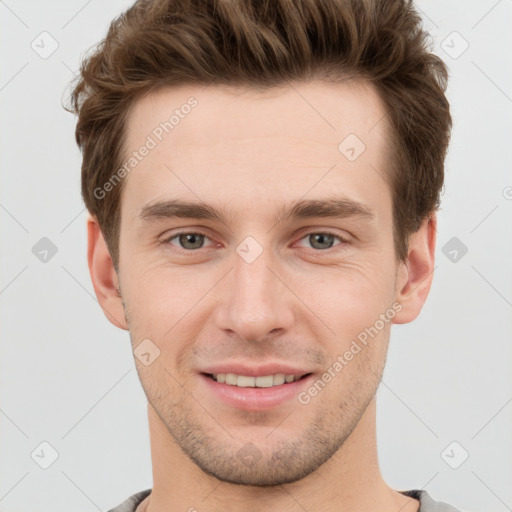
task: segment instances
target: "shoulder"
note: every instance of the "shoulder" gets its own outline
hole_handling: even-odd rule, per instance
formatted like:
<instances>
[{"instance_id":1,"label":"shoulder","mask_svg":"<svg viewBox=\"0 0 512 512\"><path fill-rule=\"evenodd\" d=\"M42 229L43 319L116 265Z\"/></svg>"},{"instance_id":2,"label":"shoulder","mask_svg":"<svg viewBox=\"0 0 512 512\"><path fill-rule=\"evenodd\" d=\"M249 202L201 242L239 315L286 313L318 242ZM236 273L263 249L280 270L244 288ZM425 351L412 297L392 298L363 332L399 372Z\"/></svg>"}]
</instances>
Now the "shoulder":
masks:
<instances>
[{"instance_id":1,"label":"shoulder","mask_svg":"<svg viewBox=\"0 0 512 512\"><path fill-rule=\"evenodd\" d=\"M418 512L463 512L450 505L443 502L434 501L432 497L424 490L411 490L407 491L399 491L404 495L420 500L420 508Z\"/></svg>"},{"instance_id":2,"label":"shoulder","mask_svg":"<svg viewBox=\"0 0 512 512\"><path fill-rule=\"evenodd\" d=\"M135 494L131 496L124 501L116 507L107 512L135 512L138 505L150 494L152 489L146 489Z\"/></svg>"}]
</instances>

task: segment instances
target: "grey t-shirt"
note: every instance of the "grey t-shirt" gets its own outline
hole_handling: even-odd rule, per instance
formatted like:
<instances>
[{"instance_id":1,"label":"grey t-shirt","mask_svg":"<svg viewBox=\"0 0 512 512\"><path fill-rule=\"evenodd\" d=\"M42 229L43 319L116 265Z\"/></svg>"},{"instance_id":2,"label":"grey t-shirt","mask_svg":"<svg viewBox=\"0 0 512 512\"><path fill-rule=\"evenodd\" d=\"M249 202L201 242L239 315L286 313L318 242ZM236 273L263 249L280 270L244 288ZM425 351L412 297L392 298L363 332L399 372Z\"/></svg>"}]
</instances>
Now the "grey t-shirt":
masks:
<instances>
[{"instance_id":1,"label":"grey t-shirt","mask_svg":"<svg viewBox=\"0 0 512 512\"><path fill-rule=\"evenodd\" d=\"M459 510L445 503L434 501L425 490L410 490L406 491L398 491L407 496L420 500L420 505L419 512L460 512ZM139 504L150 494L152 489L146 489L131 496L117 507L108 511L109 512L134 512Z\"/></svg>"}]
</instances>

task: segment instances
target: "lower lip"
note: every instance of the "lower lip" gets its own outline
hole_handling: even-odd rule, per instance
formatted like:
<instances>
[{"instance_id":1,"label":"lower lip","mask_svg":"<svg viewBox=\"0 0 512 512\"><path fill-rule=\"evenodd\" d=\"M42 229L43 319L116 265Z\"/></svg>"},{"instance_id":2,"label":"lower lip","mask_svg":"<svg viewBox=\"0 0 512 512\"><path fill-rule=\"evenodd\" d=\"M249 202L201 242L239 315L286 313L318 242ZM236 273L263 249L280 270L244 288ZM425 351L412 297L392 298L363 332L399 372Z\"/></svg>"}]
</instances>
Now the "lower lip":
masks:
<instances>
[{"instance_id":1,"label":"lower lip","mask_svg":"<svg viewBox=\"0 0 512 512\"><path fill-rule=\"evenodd\" d=\"M258 411L269 410L273 409L298 396L301 390L309 385L313 377L311 374L297 381L280 385L265 388L251 387L240 387L217 382L212 378L204 374L200 374L200 377L211 393L230 406L240 409Z\"/></svg>"}]
</instances>

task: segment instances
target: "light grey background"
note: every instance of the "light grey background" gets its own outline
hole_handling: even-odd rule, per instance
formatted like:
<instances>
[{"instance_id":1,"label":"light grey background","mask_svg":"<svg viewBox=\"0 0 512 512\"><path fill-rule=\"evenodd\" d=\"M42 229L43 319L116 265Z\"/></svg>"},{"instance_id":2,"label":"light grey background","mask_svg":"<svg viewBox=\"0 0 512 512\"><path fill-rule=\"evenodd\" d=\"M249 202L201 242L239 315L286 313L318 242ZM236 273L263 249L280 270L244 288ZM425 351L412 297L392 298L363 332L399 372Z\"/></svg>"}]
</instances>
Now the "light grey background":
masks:
<instances>
[{"instance_id":1,"label":"light grey background","mask_svg":"<svg viewBox=\"0 0 512 512\"><path fill-rule=\"evenodd\" d=\"M70 0L52 1L0 0L0 102L1 114L0 153L0 231L1 235L0 296L0 512L55 512L108 510L135 492L152 486L145 397L136 374L128 334L113 327L104 316L94 296L86 262L86 212L80 198L80 155L74 141L75 118L60 107L82 54L103 37L111 19L130 5L131 1ZM450 69L449 99L455 124L446 169L446 182L439 222L435 276L430 296L419 318L411 324L393 327L388 362L378 394L378 436L380 463L386 481L396 489L425 488L437 500L445 501L466 511L512 511L512 360L511 356L512 306L512 58L512 0L458 1L422 1L417 4L433 37L434 51L445 59ZM45 236L57 247L57 253L42 263L31 249ZM51 462L51 449L48 442L59 456L46 470L40 465ZM59 47L49 56L43 54L51 50L55 40ZM468 247L464 256L454 243ZM467 451L469 458L455 470L462 460Z\"/></svg>"}]
</instances>

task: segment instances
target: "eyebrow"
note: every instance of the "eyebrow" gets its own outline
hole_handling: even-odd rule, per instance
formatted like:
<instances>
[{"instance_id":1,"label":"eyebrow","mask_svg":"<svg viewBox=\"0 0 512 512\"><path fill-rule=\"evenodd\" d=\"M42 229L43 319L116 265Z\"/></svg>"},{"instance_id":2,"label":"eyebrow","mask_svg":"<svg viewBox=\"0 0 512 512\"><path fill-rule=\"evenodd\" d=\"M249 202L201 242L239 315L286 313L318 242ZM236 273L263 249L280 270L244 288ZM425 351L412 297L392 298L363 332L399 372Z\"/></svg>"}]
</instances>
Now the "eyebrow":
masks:
<instances>
[{"instance_id":1,"label":"eyebrow","mask_svg":"<svg viewBox=\"0 0 512 512\"><path fill-rule=\"evenodd\" d=\"M344 218L357 217L373 221L375 213L368 205L343 196L335 196L322 199L299 200L288 206L282 206L272 220L276 223L288 220L298 220L318 217L333 218ZM225 208L220 209L202 202L196 202L176 200L164 200L147 204L141 210L139 217L145 222L149 222L160 219L183 218L202 219L226 223L227 219L236 216Z\"/></svg>"}]
</instances>

